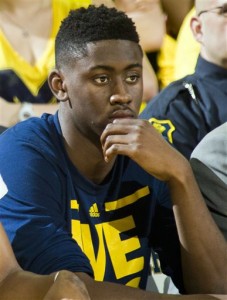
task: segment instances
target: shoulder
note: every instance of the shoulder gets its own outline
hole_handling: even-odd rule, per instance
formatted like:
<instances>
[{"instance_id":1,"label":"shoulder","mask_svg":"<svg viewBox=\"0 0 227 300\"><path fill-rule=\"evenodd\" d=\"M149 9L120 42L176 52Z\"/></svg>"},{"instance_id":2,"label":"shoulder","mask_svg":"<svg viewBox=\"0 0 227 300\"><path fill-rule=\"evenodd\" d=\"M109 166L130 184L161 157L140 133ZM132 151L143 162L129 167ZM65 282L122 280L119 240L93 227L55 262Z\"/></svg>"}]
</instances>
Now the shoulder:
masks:
<instances>
[{"instance_id":1,"label":"shoulder","mask_svg":"<svg viewBox=\"0 0 227 300\"><path fill-rule=\"evenodd\" d=\"M210 171L216 175L219 179L227 185L227 158L226 160L227 154L227 122L226 122L213 130L207 134L195 148L191 155L191 162L193 169L197 176L205 176L204 173L202 175L202 168L206 169L208 172Z\"/></svg>"},{"instance_id":2,"label":"shoulder","mask_svg":"<svg viewBox=\"0 0 227 300\"><path fill-rule=\"evenodd\" d=\"M61 178L61 174L67 173L67 167L61 134L58 130L53 120L53 116L42 118L31 118L26 121L23 121L8 129L0 135L0 173L4 175L11 182L12 177L14 184L18 183L23 184L27 181L27 182L33 178L48 178L41 184L47 183L51 174L55 179Z\"/></svg>"},{"instance_id":3,"label":"shoulder","mask_svg":"<svg viewBox=\"0 0 227 300\"><path fill-rule=\"evenodd\" d=\"M151 114L160 112L165 113L168 109L169 105L170 105L176 101L179 101L184 105L186 99L188 99L191 97L190 90L188 85L191 84L194 86L196 81L193 75L189 75L185 77L173 82L170 84L168 86L158 93L158 95L154 97L154 99L150 101L140 116L143 118L147 118Z\"/></svg>"},{"instance_id":4,"label":"shoulder","mask_svg":"<svg viewBox=\"0 0 227 300\"><path fill-rule=\"evenodd\" d=\"M167 137L170 142L173 143L173 132L176 132L177 129L181 131L187 129L189 125L190 121L193 116L194 115L190 113L193 111L192 107L194 104L192 100L193 93L196 93L194 87L196 79L194 75L189 75L185 77L172 83L164 89L152 100L148 104L144 110L140 115L140 118L149 120L149 121L163 136Z\"/></svg>"},{"instance_id":5,"label":"shoulder","mask_svg":"<svg viewBox=\"0 0 227 300\"><path fill-rule=\"evenodd\" d=\"M197 181L199 185L200 189L207 204L215 221L222 232L227 239L227 224L226 220L227 216L227 204L226 200L227 190L227 159L226 161L227 153L227 122L215 129L205 136L201 142L197 146L192 153L190 162Z\"/></svg>"},{"instance_id":6,"label":"shoulder","mask_svg":"<svg viewBox=\"0 0 227 300\"><path fill-rule=\"evenodd\" d=\"M51 144L55 143L57 133L56 132L56 128L53 121L53 116L46 116L42 118L33 117L27 120L23 121L8 129L3 132L0 136L0 144L1 152L3 153L15 151L22 149L27 150L25 149L32 148L37 150L40 152L45 151Z\"/></svg>"},{"instance_id":7,"label":"shoulder","mask_svg":"<svg viewBox=\"0 0 227 300\"><path fill-rule=\"evenodd\" d=\"M197 146L192 153L191 158L196 158L202 161L206 164L210 165L215 164L218 162L224 162L226 161L227 153L227 122L214 129L205 136Z\"/></svg>"}]
</instances>

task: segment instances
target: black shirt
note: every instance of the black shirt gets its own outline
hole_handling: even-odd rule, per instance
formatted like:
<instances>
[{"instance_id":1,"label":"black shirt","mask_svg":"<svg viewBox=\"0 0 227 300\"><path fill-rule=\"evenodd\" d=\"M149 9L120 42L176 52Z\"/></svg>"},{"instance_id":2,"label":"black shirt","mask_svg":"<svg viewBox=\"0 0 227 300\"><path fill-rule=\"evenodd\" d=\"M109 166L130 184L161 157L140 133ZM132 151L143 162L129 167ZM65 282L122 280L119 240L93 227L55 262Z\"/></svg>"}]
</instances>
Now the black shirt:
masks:
<instances>
[{"instance_id":1,"label":"black shirt","mask_svg":"<svg viewBox=\"0 0 227 300\"><path fill-rule=\"evenodd\" d=\"M194 74L185 77L172 83L157 95L147 106L140 116L140 118L147 119L186 157L189 159L192 151L204 136L213 129L227 121L227 69L218 66L205 60L199 56Z\"/></svg>"}]
</instances>

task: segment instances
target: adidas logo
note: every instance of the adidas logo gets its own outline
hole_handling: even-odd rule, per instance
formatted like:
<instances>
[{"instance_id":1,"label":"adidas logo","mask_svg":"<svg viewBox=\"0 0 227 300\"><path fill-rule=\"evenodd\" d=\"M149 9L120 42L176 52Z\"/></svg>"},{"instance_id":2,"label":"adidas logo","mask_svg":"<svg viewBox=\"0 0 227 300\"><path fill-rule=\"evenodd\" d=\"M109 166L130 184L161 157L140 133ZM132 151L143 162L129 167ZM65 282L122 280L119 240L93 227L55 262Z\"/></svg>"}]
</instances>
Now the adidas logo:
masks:
<instances>
[{"instance_id":1,"label":"adidas logo","mask_svg":"<svg viewBox=\"0 0 227 300\"><path fill-rule=\"evenodd\" d=\"M98 210L97 204L96 203L92 205L89 210L89 213L91 217L99 217L100 215L99 211Z\"/></svg>"}]
</instances>

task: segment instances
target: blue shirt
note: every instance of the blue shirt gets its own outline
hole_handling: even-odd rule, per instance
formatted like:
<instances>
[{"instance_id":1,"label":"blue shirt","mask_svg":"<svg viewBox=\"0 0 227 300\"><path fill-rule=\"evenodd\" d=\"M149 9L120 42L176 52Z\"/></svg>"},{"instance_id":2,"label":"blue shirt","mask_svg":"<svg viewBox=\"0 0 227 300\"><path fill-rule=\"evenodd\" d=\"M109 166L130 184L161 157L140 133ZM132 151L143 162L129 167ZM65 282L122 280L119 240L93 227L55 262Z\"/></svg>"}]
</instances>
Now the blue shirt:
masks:
<instances>
[{"instance_id":1,"label":"blue shirt","mask_svg":"<svg viewBox=\"0 0 227 300\"><path fill-rule=\"evenodd\" d=\"M127 157L119 156L111 172L102 184L95 184L82 176L69 159L63 145L63 139L57 113L53 116L45 114L41 119L33 118L20 123L4 132L0 137L0 173L8 189L8 193L0 200L0 219L7 232L19 263L24 269L43 274L47 274L58 270L65 269L75 272L86 272L97 280L115 282L135 287L145 288L149 270L151 248L155 250L159 255L163 272L172 277L175 284L182 291L182 280L179 245L169 192L167 185L148 174L133 161Z\"/></svg>"}]
</instances>

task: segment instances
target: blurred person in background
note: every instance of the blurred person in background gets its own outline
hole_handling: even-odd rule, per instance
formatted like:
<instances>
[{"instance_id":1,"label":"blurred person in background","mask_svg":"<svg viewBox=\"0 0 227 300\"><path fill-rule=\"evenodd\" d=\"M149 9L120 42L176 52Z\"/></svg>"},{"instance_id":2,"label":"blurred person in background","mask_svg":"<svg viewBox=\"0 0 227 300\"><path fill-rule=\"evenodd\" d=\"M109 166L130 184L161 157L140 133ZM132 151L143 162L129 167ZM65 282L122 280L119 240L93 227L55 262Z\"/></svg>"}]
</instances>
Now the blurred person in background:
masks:
<instances>
[{"instance_id":1,"label":"blurred person in background","mask_svg":"<svg viewBox=\"0 0 227 300\"><path fill-rule=\"evenodd\" d=\"M190 160L191 165L193 169L195 176L208 207L215 221L227 242L227 121L225 123L219 126L207 134L196 147L193 151ZM226 252L227 255L227 249Z\"/></svg>"},{"instance_id":2,"label":"blurred person in background","mask_svg":"<svg viewBox=\"0 0 227 300\"><path fill-rule=\"evenodd\" d=\"M177 41L179 32L185 17L192 7L194 3L194 0L186 0L182 1L174 0L161 0L162 8L166 16L166 33L164 37L162 46L160 50L156 55L156 68L155 68L157 75L160 90L164 88L169 84L175 79L175 60L177 48ZM149 56L152 56L152 52Z\"/></svg>"},{"instance_id":3,"label":"blurred person in background","mask_svg":"<svg viewBox=\"0 0 227 300\"><path fill-rule=\"evenodd\" d=\"M1 0L0 3L0 124L7 127L33 116L40 116L43 112L54 113L58 107L57 101L50 90L47 82L47 78L50 71L54 66L54 45L55 37L62 19L66 17L70 9L74 9L82 6L86 7L90 4L98 5L102 3L107 5L113 1L109 0L16 0Z\"/></svg>"},{"instance_id":4,"label":"blurred person in background","mask_svg":"<svg viewBox=\"0 0 227 300\"><path fill-rule=\"evenodd\" d=\"M162 46L164 36L166 31L165 16L162 9L160 0L115 0L114 3L117 9L124 11L135 22L137 30L139 34L140 38L140 43L144 52L143 63L143 86L144 84L143 101L141 107L141 111L143 110L147 102L151 100L157 94L159 90L159 86L157 77L153 66L146 54L148 52L159 51Z\"/></svg>"},{"instance_id":5,"label":"blurred person in background","mask_svg":"<svg viewBox=\"0 0 227 300\"><path fill-rule=\"evenodd\" d=\"M186 16L183 22L178 35L177 37L176 46L175 63L174 76L174 80L177 80L183 78L183 77L194 73L197 61L200 51L200 43L196 41L190 26L191 20L195 15L196 17L196 11L194 5L193 7L190 11Z\"/></svg>"},{"instance_id":6,"label":"blurred person in background","mask_svg":"<svg viewBox=\"0 0 227 300\"><path fill-rule=\"evenodd\" d=\"M227 121L227 105L226 105L227 91L227 4L226 0L197 0L195 4L196 10L196 15L191 18L191 28L196 41L200 43L201 47L200 54L197 61L196 68L194 73L174 82L167 87L147 106L145 111L142 112L141 117L149 120L184 156L189 159L192 151L205 135L213 129Z\"/></svg>"}]
</instances>

